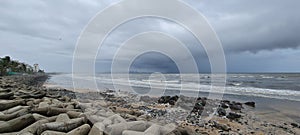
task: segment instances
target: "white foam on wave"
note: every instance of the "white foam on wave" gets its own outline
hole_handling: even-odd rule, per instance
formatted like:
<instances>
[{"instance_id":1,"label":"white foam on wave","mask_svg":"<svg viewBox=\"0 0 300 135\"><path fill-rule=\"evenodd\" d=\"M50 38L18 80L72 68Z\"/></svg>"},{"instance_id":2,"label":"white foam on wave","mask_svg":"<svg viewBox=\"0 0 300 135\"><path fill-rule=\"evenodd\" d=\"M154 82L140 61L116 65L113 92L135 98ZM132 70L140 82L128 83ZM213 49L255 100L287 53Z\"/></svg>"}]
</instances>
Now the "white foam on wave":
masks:
<instances>
[{"instance_id":1,"label":"white foam on wave","mask_svg":"<svg viewBox=\"0 0 300 135\"><path fill-rule=\"evenodd\" d=\"M167 88L173 90L191 91L198 92L196 91L205 92L212 92L211 89L211 85L205 85L199 84L195 82L190 81L172 80L167 81L155 80L128 80L121 76L116 79L113 80L114 85L125 85L127 86L128 84L132 87L150 88L161 89ZM219 86L215 86L212 88L214 88L213 92L220 93L238 95L255 96L260 97L264 97L282 99L287 99L291 100L300 101L300 91L290 90L286 90L268 89L264 88L246 87L242 87L238 83L233 86L226 86L226 90L224 91L219 91L223 88ZM109 75L106 75L102 76L97 76L96 79L99 84L112 84L112 80L111 80ZM88 81L93 81L95 77L85 76L75 76L75 79L83 80ZM70 74L68 75L63 75L64 79L68 77L69 77L70 80L72 76ZM88 89L88 86L84 86L87 87Z\"/></svg>"}]
</instances>

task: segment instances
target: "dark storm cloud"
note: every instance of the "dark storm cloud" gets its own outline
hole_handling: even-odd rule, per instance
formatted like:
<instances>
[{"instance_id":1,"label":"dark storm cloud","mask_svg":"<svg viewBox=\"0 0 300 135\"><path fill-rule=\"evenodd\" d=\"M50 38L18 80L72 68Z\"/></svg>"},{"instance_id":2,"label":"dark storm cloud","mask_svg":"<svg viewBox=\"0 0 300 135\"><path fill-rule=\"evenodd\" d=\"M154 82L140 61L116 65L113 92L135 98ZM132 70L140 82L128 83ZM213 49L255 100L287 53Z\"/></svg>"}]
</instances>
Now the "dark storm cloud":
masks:
<instances>
[{"instance_id":1,"label":"dark storm cloud","mask_svg":"<svg viewBox=\"0 0 300 135\"><path fill-rule=\"evenodd\" d=\"M197 3L200 11L204 13L215 29L221 40L223 44L226 51L244 51L257 52L263 50L271 50L278 49L291 48L295 49L300 46L300 17L298 14L300 10L298 7L300 6L300 1L296 0L283 1L279 0L267 0L269 1L253 0L249 1L245 0L235 0L223 1L211 0L209 1L202 1Z\"/></svg>"}]
</instances>

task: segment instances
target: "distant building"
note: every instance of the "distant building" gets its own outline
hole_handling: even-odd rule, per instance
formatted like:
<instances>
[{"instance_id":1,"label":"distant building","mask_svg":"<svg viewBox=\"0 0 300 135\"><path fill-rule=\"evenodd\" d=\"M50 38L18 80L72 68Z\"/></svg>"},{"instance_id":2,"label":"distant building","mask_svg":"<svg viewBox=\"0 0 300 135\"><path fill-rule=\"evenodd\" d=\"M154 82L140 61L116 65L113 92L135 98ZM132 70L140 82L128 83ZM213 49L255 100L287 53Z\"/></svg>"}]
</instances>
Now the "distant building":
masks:
<instances>
[{"instance_id":1,"label":"distant building","mask_svg":"<svg viewBox=\"0 0 300 135\"><path fill-rule=\"evenodd\" d=\"M35 73L39 72L39 65L37 64L32 65L34 66L34 72L37 72Z\"/></svg>"}]
</instances>

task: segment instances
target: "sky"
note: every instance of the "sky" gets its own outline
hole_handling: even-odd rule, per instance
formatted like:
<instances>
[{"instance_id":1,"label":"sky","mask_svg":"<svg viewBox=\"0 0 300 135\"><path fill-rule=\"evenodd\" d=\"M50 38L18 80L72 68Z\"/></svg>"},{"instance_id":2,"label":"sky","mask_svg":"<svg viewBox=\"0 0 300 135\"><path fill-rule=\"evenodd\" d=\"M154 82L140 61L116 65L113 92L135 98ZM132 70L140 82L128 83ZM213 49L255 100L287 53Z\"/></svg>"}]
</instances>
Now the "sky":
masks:
<instances>
[{"instance_id":1,"label":"sky","mask_svg":"<svg viewBox=\"0 0 300 135\"><path fill-rule=\"evenodd\" d=\"M228 72L300 72L300 15L300 0L290 0L286 1L278 0L228 0L224 1L214 0L182 0L201 13L202 13L215 31L221 42L224 50ZM72 72L72 67L73 54L78 39L82 31L94 16L99 12L118 1L114 0L30 0L23 1L10 0L0 0L0 57L8 55L17 60L31 64L38 63L42 69L48 72ZM189 32L184 28L174 22L158 18L140 18L126 22L121 25L109 35L98 52L96 63L96 71L101 72L108 72L114 56L122 43L135 34L146 31L159 31L170 34L182 41L192 53L193 58L196 62L200 72L206 72L210 71L210 64L204 49L199 41ZM149 52L141 55L132 61L131 70L141 72L178 72L178 68L175 61L166 55L155 52ZM142 48L153 45L151 41L156 37L140 42L140 46L135 46L124 49L125 54L129 54ZM178 53L178 58L185 62L185 58L182 53ZM193 21L193 16L178 14L178 16L184 16ZM119 7L121 11L131 10L123 7ZM169 49L176 52L181 52L174 47Z\"/></svg>"}]
</instances>

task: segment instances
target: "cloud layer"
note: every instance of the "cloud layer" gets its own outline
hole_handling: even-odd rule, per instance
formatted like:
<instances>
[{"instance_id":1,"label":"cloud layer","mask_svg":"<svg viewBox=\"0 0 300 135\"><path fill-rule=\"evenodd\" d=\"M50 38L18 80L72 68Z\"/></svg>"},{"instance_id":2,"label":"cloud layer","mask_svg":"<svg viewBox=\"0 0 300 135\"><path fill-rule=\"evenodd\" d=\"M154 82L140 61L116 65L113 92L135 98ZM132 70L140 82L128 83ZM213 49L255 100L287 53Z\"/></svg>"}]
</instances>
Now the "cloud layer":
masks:
<instances>
[{"instance_id":1,"label":"cloud layer","mask_svg":"<svg viewBox=\"0 0 300 135\"><path fill-rule=\"evenodd\" d=\"M225 52L228 65L228 71L233 72L298 72L300 51L300 20L299 11L300 1L294 0L287 1L277 0L269 0L265 1L255 0L250 1L240 0L219 1L215 0L198 1L194 0L184 0L204 15L215 30L221 40ZM0 55L10 55L14 58L31 63L39 63L43 69L47 71L70 72L72 68L72 57L76 42L82 30L92 17L109 5L117 1L81 0L76 1L70 0L64 0L40 1L32 0L22 1L0 0ZM120 46L122 42L131 36L140 32L152 30L161 31L172 35L184 42L191 51L198 64L200 71L204 72L208 72L210 67L205 51L199 42L186 30L179 25L169 21L156 18L145 18L131 21L122 25L111 33L99 51L96 64L97 71L109 71L112 57ZM175 72L177 68L172 60L154 53L145 55L136 60L132 70L139 70L143 71L149 67L149 71ZM192 21L193 21L193 16L184 15ZM143 46L150 46L146 42ZM127 9L123 9L125 13Z\"/></svg>"}]
</instances>

